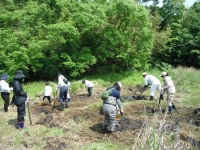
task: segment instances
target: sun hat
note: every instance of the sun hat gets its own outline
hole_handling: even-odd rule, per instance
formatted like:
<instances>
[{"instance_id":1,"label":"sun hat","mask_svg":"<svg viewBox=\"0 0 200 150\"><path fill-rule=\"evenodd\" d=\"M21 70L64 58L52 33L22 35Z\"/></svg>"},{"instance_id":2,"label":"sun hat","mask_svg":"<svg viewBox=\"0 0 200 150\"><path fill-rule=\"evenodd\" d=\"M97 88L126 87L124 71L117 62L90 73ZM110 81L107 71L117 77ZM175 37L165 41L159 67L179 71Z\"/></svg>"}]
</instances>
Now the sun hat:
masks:
<instances>
[{"instance_id":1,"label":"sun hat","mask_svg":"<svg viewBox=\"0 0 200 150\"><path fill-rule=\"evenodd\" d=\"M121 82L118 82L118 83L121 89L122 85Z\"/></svg>"},{"instance_id":2,"label":"sun hat","mask_svg":"<svg viewBox=\"0 0 200 150\"><path fill-rule=\"evenodd\" d=\"M144 72L142 75L145 76L143 75L147 75L147 72Z\"/></svg>"},{"instance_id":3,"label":"sun hat","mask_svg":"<svg viewBox=\"0 0 200 150\"><path fill-rule=\"evenodd\" d=\"M0 80L6 80L10 77L8 75L4 73L4 74L1 75Z\"/></svg>"},{"instance_id":4,"label":"sun hat","mask_svg":"<svg viewBox=\"0 0 200 150\"><path fill-rule=\"evenodd\" d=\"M162 77L167 75L167 72L162 72L160 76Z\"/></svg>"},{"instance_id":5,"label":"sun hat","mask_svg":"<svg viewBox=\"0 0 200 150\"><path fill-rule=\"evenodd\" d=\"M21 79L26 77L23 72L22 70L17 70L15 75L14 78L15 79Z\"/></svg>"}]
</instances>

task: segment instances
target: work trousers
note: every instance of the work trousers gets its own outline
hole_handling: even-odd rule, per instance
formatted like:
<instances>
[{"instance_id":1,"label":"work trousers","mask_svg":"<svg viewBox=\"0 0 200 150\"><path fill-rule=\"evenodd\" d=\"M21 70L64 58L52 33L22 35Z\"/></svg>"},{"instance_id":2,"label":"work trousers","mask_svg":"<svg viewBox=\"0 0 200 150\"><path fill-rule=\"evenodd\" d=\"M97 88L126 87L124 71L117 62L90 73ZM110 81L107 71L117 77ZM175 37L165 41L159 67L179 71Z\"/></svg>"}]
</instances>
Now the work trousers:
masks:
<instances>
[{"instance_id":1,"label":"work trousers","mask_svg":"<svg viewBox=\"0 0 200 150\"><path fill-rule=\"evenodd\" d=\"M116 106L115 106L108 104L103 104L103 112L104 116L103 129L105 129L109 124L110 126L110 130L113 131L115 130L116 116Z\"/></svg>"},{"instance_id":2,"label":"work trousers","mask_svg":"<svg viewBox=\"0 0 200 150\"><path fill-rule=\"evenodd\" d=\"M24 117L26 114L25 106L25 102L22 103L15 106L17 106L17 111L18 115L17 118L18 122L20 122L24 121Z\"/></svg>"},{"instance_id":3,"label":"work trousers","mask_svg":"<svg viewBox=\"0 0 200 150\"><path fill-rule=\"evenodd\" d=\"M62 86L61 88L60 86L60 90L59 99L60 103L63 107L65 101L66 105L67 107L68 105L68 100L67 96L68 92L68 87L66 86Z\"/></svg>"},{"instance_id":4,"label":"work trousers","mask_svg":"<svg viewBox=\"0 0 200 150\"><path fill-rule=\"evenodd\" d=\"M7 112L8 110L9 103L10 99L9 101L10 97L10 93L2 92L1 91L1 96L4 101L4 111Z\"/></svg>"},{"instance_id":5,"label":"work trousers","mask_svg":"<svg viewBox=\"0 0 200 150\"><path fill-rule=\"evenodd\" d=\"M93 87L89 87L88 90L89 96L92 96L92 93Z\"/></svg>"}]
</instances>

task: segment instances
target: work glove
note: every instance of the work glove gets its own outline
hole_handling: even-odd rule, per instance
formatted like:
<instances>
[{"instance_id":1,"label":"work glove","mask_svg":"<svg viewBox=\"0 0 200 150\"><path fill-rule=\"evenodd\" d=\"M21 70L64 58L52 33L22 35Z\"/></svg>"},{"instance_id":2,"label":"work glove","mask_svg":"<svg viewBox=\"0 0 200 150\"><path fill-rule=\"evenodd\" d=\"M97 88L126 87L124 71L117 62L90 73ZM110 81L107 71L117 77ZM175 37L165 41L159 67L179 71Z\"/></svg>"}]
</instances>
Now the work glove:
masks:
<instances>
[{"instance_id":1,"label":"work glove","mask_svg":"<svg viewBox=\"0 0 200 150\"><path fill-rule=\"evenodd\" d=\"M149 85L144 85L144 89L146 90L148 86Z\"/></svg>"},{"instance_id":2,"label":"work glove","mask_svg":"<svg viewBox=\"0 0 200 150\"><path fill-rule=\"evenodd\" d=\"M164 100L163 94L160 94L160 100Z\"/></svg>"},{"instance_id":3,"label":"work glove","mask_svg":"<svg viewBox=\"0 0 200 150\"><path fill-rule=\"evenodd\" d=\"M26 100L26 102L29 102L29 97L27 97Z\"/></svg>"},{"instance_id":4,"label":"work glove","mask_svg":"<svg viewBox=\"0 0 200 150\"><path fill-rule=\"evenodd\" d=\"M121 107L120 112L120 113L122 117L124 112L122 108Z\"/></svg>"}]
</instances>

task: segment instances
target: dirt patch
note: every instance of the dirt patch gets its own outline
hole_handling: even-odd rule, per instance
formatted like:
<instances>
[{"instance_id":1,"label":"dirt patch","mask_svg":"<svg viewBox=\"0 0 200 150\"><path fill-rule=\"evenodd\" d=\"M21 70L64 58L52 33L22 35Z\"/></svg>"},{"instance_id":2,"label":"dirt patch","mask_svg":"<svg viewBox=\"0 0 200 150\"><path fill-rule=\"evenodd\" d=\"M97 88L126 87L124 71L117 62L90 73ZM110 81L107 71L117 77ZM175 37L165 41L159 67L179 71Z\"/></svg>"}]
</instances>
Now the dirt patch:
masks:
<instances>
[{"instance_id":1,"label":"dirt patch","mask_svg":"<svg viewBox=\"0 0 200 150\"><path fill-rule=\"evenodd\" d=\"M59 99L55 99L56 103L52 114L52 107L46 100L45 105L41 106L39 101L35 102L31 105L31 116L38 116L34 118L34 124L35 126L39 125L44 126L51 128L56 127L60 129L65 133L73 134L73 137L61 137L59 138L49 137L45 139L46 144L42 149L53 149L57 150L66 149L74 149L74 145L71 143L75 142L76 146L82 146L86 143L91 142L99 142L105 139L101 129L103 120L103 115L100 115L101 110L98 108L93 108L91 111L90 105L95 103L101 101L99 94L105 89L101 88L96 88L93 93L93 97L88 97L87 94L82 91L78 91L75 93L71 93L71 100L69 104L69 108L62 109L58 100ZM126 105L126 110L125 114L121 119L116 127L116 132L114 132L106 138L110 139L114 142L119 143L119 133L121 138L121 142L125 145L129 145L132 147L134 137L140 132L147 127L146 121L145 117L148 116L150 121L158 114L161 114L162 118L165 115L166 107L164 106L159 109L158 105L156 100L149 105L144 107L144 104L138 101L149 101L149 97L148 93L145 94L140 85L138 85L134 87L123 87L123 91L121 92L122 102L130 102L132 105ZM177 132L183 129L183 124L197 125L198 119L200 119L199 113L195 112L189 108L184 108L188 110L181 111L183 108L178 107L177 110L181 113L179 114L175 112L172 116L167 115L165 123L162 127L162 133L169 134L173 132ZM193 138L185 134L181 134L181 140L188 142L192 145L199 148L200 146L198 139ZM86 125L79 127L85 122ZM67 123L71 122L72 126ZM161 127L157 124L157 128ZM9 122L12 123L13 119ZM131 137L127 137L128 134ZM75 128L77 128L77 132Z\"/></svg>"}]
</instances>

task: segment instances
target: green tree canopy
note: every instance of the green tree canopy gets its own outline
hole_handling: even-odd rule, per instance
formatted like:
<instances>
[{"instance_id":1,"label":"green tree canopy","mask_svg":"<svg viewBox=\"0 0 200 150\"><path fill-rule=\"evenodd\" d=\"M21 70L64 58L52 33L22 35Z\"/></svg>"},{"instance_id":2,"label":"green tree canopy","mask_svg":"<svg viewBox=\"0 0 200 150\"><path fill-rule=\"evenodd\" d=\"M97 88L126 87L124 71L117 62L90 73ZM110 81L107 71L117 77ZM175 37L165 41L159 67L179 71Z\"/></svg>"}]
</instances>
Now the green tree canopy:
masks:
<instances>
[{"instance_id":1,"label":"green tree canopy","mask_svg":"<svg viewBox=\"0 0 200 150\"><path fill-rule=\"evenodd\" d=\"M153 43L153 33L151 30L151 24L148 15L148 11L142 6L130 0L103 1L101 0L97 1L86 0L82 1L72 0L29 0L19 1L5 0L0 2L0 55L1 60L0 65L0 72L6 72L11 75L18 69L22 69L32 78L44 79L53 78L59 72L73 77L78 76L87 71L87 72L122 71L129 69L139 69L148 67L147 63L150 56Z\"/></svg>"}]
</instances>

